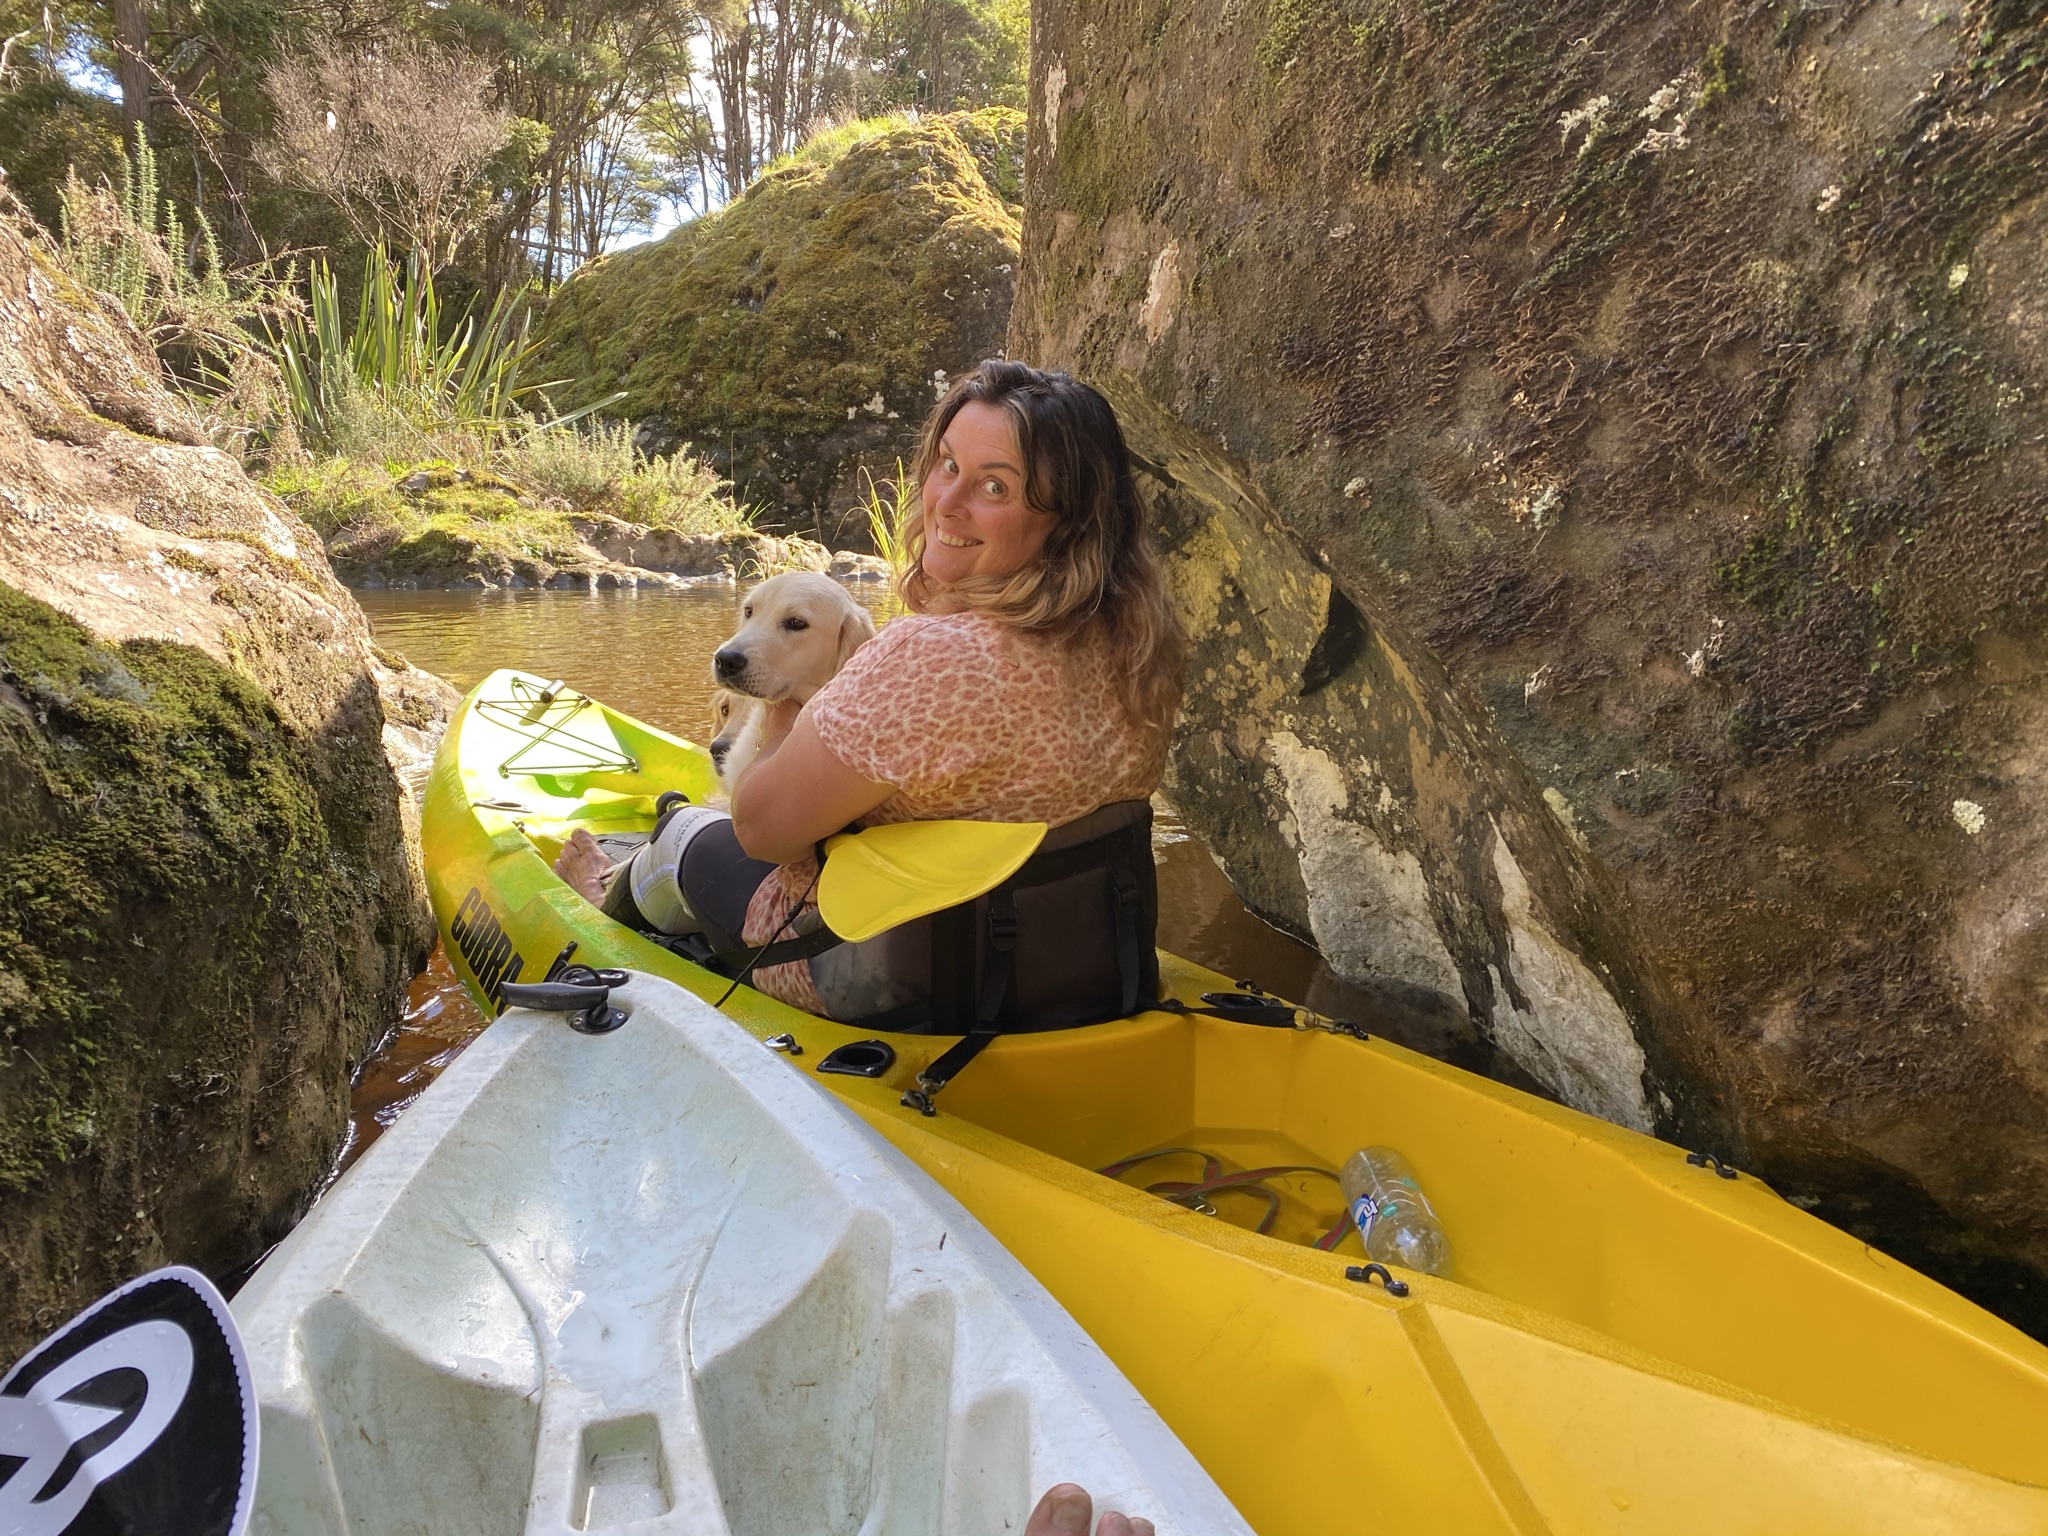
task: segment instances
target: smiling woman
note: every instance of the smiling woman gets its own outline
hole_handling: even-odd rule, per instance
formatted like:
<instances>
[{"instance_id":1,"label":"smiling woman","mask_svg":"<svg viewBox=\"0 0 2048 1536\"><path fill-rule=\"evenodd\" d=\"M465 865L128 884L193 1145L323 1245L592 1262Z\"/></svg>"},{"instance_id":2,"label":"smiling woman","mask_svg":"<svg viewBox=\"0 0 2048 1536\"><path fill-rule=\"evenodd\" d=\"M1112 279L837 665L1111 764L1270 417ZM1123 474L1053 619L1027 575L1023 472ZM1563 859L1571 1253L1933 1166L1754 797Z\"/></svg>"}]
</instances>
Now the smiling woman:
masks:
<instances>
[{"instance_id":1,"label":"smiling woman","mask_svg":"<svg viewBox=\"0 0 2048 1536\"><path fill-rule=\"evenodd\" d=\"M680 903L713 929L756 949L789 937L804 941L808 956L752 971L753 985L809 1011L896 1028L1044 1028L1118 1017L1149 996L1155 896L1146 832L1176 707L1184 644L1147 541L1121 429L1098 392L1067 376L993 359L956 383L925 426L917 466L921 492L903 531L909 561L899 587L907 609L807 701L768 706L758 753L735 785L731 820L690 812L687 855L676 855ZM1059 873L1022 885L1001 920L965 914L943 939L932 929L816 948L816 843L844 829L935 819L1044 823ZM1003 959L952 948L979 945L983 928L1002 939ZM693 890L692 870L717 871L716 889Z\"/></svg>"},{"instance_id":2,"label":"smiling woman","mask_svg":"<svg viewBox=\"0 0 2048 1536\"><path fill-rule=\"evenodd\" d=\"M953 586L970 577L1004 580L1038 561L1055 524L1055 514L1026 501L1017 427L1000 407L972 399L963 404L938 444L934 461L922 472L921 501L927 545L922 558L922 573L938 586Z\"/></svg>"}]
</instances>

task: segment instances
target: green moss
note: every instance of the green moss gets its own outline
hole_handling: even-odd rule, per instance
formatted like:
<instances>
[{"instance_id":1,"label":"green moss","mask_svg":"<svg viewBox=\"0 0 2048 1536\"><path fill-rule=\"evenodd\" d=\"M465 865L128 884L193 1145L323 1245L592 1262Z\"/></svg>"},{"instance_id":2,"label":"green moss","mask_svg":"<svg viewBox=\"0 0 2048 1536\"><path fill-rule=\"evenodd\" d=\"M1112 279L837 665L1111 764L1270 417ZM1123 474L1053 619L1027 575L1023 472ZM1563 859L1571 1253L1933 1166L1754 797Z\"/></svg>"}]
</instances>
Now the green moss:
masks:
<instances>
[{"instance_id":1,"label":"green moss","mask_svg":"<svg viewBox=\"0 0 2048 1536\"><path fill-rule=\"evenodd\" d=\"M1022 205L1025 140L1025 119L1021 112L1006 107L991 107L958 114L948 120L952 130L973 158L988 187L1006 204Z\"/></svg>"},{"instance_id":2,"label":"green moss","mask_svg":"<svg viewBox=\"0 0 2048 1536\"><path fill-rule=\"evenodd\" d=\"M1737 555L1715 567L1716 586L1744 600L1766 608L1773 606L1782 598L1788 575L1784 562L1784 540L1777 531L1767 529L1750 535Z\"/></svg>"},{"instance_id":3,"label":"green moss","mask_svg":"<svg viewBox=\"0 0 2048 1536\"><path fill-rule=\"evenodd\" d=\"M999 345L1017 259L1023 117L1011 108L841 129L769 169L734 203L656 242L592 262L556 293L541 322L539 370L568 380L556 403L570 409L623 390L619 415L656 419L719 463L747 499L765 499L759 486L787 475L775 463L801 454L803 439L827 439L879 421L915 422L929 408L934 368L959 371Z\"/></svg>"},{"instance_id":4,"label":"green moss","mask_svg":"<svg viewBox=\"0 0 2048 1536\"><path fill-rule=\"evenodd\" d=\"M581 498L581 504L529 494L522 484L484 469L468 469L444 459L375 465L342 458L282 466L265 483L322 535L336 564L347 573L375 568L387 575L454 580L481 566L500 574L517 561L578 569L593 563L593 555L572 524L571 513L596 512L685 533L740 532L749 526L746 512L732 502L716 475L694 459L681 455L654 461L639 461L594 497Z\"/></svg>"},{"instance_id":5,"label":"green moss","mask_svg":"<svg viewBox=\"0 0 2048 1536\"><path fill-rule=\"evenodd\" d=\"M1291 66L1303 42L1312 35L1325 13L1325 8L1308 0L1273 0L1268 8L1266 27L1255 49L1255 57L1261 66L1272 73L1279 73Z\"/></svg>"},{"instance_id":6,"label":"green moss","mask_svg":"<svg viewBox=\"0 0 2048 1536\"><path fill-rule=\"evenodd\" d=\"M1700 71L1701 84L1696 100L1697 110L1704 111L1711 109L1731 92L1736 85L1739 63L1733 51L1725 44L1716 43L1707 49Z\"/></svg>"},{"instance_id":7,"label":"green moss","mask_svg":"<svg viewBox=\"0 0 2048 1536\"><path fill-rule=\"evenodd\" d=\"M160 973L168 963L185 973L182 1018L193 1038L169 1043L173 1056L204 1057L210 1023L231 1009L236 981L267 964L281 923L297 932L318 925L328 907L357 898L334 866L305 747L254 685L189 646L138 641L102 648L82 627L39 601L0 586L0 833L0 1083L0 1187L18 1191L90 1144L111 1083L167 1008Z\"/></svg>"}]
</instances>

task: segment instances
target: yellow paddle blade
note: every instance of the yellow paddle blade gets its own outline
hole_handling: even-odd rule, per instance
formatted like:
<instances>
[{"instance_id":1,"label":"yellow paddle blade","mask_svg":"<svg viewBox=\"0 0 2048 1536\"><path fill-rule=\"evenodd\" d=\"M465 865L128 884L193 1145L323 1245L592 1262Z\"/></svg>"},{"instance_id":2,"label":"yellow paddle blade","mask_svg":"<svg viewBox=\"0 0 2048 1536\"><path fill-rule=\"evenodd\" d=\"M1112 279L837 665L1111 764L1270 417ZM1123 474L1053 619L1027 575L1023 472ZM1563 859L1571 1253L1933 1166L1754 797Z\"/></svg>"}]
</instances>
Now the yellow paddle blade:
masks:
<instances>
[{"instance_id":1,"label":"yellow paddle blade","mask_svg":"<svg viewBox=\"0 0 2048 1536\"><path fill-rule=\"evenodd\" d=\"M826 841L827 858L817 887L820 912L831 930L850 942L860 942L904 922L968 901L994 888L1023 865L1043 840L1048 824L952 820L906 822L838 835Z\"/></svg>"}]
</instances>

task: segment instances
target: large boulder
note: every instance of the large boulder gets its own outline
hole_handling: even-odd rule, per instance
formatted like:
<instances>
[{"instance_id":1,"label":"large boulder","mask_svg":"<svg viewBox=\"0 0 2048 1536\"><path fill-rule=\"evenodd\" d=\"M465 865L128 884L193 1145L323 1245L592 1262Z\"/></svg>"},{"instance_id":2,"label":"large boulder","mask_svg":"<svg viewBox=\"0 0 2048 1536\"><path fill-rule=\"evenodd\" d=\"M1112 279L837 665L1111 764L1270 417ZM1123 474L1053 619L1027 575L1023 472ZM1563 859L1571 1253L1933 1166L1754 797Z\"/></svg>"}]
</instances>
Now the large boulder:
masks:
<instances>
[{"instance_id":1,"label":"large boulder","mask_svg":"<svg viewBox=\"0 0 2048 1536\"><path fill-rule=\"evenodd\" d=\"M1565 5L1368 0L1322 12L1278 0L1196 11L1037 5L1024 249L1011 352L1099 380L1125 409L1200 643L1173 791L1256 909L1321 943L1337 970L1414 1005L1454 1007L1566 1101L1731 1155L1790 1195L2041 1332L2048 1321L2048 538L2048 122L2039 17L2015 7Z\"/></svg>"},{"instance_id":2,"label":"large boulder","mask_svg":"<svg viewBox=\"0 0 2048 1536\"><path fill-rule=\"evenodd\" d=\"M169 1259L224 1273L249 1262L287 1229L330 1167L344 1128L351 1070L394 1019L433 934L386 743L379 674L404 701L391 745L421 750L446 699L393 659L377 660L361 613L332 576L313 532L252 484L160 382L154 354L111 303L78 290L10 227L0 225L0 1328L1 1359L120 1279Z\"/></svg>"},{"instance_id":3,"label":"large boulder","mask_svg":"<svg viewBox=\"0 0 2048 1536\"><path fill-rule=\"evenodd\" d=\"M589 263L554 295L539 327L541 377L567 381L552 397L566 411L625 392L606 412L638 422L642 444L665 453L687 443L733 482L736 499L763 508L763 526L809 532L834 545L864 536L862 470L889 479L947 379L1001 350L1015 283L1024 117L1011 108L908 120L890 119L831 132L769 169L728 206L656 241Z\"/></svg>"}]
</instances>

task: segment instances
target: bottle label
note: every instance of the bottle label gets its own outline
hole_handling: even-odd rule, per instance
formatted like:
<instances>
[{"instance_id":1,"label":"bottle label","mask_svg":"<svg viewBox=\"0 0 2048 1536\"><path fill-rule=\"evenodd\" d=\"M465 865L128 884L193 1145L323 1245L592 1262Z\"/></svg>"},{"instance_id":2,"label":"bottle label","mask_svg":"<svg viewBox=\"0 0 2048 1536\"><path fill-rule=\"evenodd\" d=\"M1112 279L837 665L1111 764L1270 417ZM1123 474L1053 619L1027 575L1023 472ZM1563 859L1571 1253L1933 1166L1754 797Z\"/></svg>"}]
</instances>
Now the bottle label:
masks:
<instances>
[{"instance_id":1,"label":"bottle label","mask_svg":"<svg viewBox=\"0 0 2048 1536\"><path fill-rule=\"evenodd\" d=\"M1370 1192L1366 1192L1359 1195L1353 1202L1351 1208L1351 1216L1362 1237L1369 1239L1372 1227L1379 1214L1379 1204Z\"/></svg>"}]
</instances>

